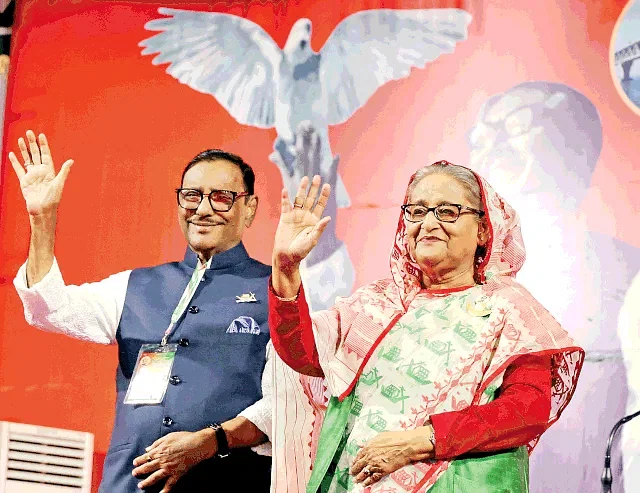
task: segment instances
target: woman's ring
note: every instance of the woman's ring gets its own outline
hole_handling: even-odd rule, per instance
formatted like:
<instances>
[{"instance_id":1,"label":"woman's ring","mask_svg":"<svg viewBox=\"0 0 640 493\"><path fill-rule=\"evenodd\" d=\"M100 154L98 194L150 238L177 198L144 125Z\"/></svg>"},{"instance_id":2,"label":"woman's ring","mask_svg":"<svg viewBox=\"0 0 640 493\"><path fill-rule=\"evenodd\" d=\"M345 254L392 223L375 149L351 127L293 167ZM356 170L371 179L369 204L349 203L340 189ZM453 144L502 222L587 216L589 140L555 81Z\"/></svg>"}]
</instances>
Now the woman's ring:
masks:
<instances>
[{"instance_id":1,"label":"woman's ring","mask_svg":"<svg viewBox=\"0 0 640 493\"><path fill-rule=\"evenodd\" d=\"M366 466L362 471L365 475L370 476L372 473L368 466Z\"/></svg>"}]
</instances>

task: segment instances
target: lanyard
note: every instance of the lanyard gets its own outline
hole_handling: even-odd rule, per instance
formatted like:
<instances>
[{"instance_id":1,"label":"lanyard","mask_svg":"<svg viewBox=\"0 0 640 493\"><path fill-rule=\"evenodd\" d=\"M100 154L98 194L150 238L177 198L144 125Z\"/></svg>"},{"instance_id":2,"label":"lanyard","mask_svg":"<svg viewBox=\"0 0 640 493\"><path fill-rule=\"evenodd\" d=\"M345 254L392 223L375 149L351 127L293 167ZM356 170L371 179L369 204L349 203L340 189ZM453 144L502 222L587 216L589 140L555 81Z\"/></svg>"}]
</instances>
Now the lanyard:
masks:
<instances>
[{"instance_id":1,"label":"lanyard","mask_svg":"<svg viewBox=\"0 0 640 493\"><path fill-rule=\"evenodd\" d=\"M198 263L176 307L173 312L169 326L166 330L161 342L162 347L166 345L169 337L177 322L183 314L187 306L190 302L195 292L205 273L206 269L210 267L212 261L211 257L204 265L198 259Z\"/></svg>"}]
</instances>

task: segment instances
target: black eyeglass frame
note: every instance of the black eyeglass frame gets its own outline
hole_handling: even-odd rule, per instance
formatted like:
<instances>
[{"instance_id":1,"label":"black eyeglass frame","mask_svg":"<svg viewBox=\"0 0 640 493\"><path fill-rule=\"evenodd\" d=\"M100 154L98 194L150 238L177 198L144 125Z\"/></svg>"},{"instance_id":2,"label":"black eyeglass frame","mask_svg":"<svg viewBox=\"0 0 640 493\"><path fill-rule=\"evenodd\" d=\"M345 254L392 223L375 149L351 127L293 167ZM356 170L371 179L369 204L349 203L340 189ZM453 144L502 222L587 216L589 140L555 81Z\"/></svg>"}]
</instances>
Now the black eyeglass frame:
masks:
<instances>
[{"instance_id":1,"label":"black eyeglass frame","mask_svg":"<svg viewBox=\"0 0 640 493\"><path fill-rule=\"evenodd\" d=\"M190 188L175 188L177 201L179 206L186 210L197 210L201 204L204 197L207 196L210 205L212 209L217 212L226 212L230 211L235 203L236 199L240 197L246 196L250 196L249 192L246 191L242 192L238 192L227 190L219 190L215 189L207 194L204 193L199 190ZM227 209L221 209L214 207L211 198L213 193L221 193L219 192L228 193L232 195L232 201L230 205ZM196 207L192 208L183 206L180 202L180 194L184 191L196 192L200 194L200 199Z\"/></svg>"},{"instance_id":2,"label":"black eyeglass frame","mask_svg":"<svg viewBox=\"0 0 640 493\"><path fill-rule=\"evenodd\" d=\"M436 219L441 222L450 223L455 223L459 218L463 210L466 211L477 214L481 218L485 215L485 211L479 210L459 204L444 203L434 207L427 207L420 204L405 204L401 206L404 219L412 223L419 223L425 220L429 213L429 212L433 212ZM458 209L458 214L456 218L452 220L444 220L440 218L437 209L444 206L455 207ZM424 217L420 220L413 220L407 217L407 209L414 206L423 207L427 211Z\"/></svg>"}]
</instances>

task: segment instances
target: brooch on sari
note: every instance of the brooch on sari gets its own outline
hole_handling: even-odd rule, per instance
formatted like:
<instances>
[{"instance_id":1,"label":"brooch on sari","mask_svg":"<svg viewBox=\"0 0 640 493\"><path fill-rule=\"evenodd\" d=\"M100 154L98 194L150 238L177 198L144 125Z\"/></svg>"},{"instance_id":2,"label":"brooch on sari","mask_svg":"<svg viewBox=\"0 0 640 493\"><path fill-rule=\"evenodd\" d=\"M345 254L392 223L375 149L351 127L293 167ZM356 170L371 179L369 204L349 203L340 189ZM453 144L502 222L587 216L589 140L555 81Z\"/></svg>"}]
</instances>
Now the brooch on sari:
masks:
<instances>
[{"instance_id":1,"label":"brooch on sari","mask_svg":"<svg viewBox=\"0 0 640 493\"><path fill-rule=\"evenodd\" d=\"M466 309L468 313L474 316L481 317L489 316L492 311L492 308L489 297L482 295L474 300L470 299L467 303Z\"/></svg>"}]
</instances>

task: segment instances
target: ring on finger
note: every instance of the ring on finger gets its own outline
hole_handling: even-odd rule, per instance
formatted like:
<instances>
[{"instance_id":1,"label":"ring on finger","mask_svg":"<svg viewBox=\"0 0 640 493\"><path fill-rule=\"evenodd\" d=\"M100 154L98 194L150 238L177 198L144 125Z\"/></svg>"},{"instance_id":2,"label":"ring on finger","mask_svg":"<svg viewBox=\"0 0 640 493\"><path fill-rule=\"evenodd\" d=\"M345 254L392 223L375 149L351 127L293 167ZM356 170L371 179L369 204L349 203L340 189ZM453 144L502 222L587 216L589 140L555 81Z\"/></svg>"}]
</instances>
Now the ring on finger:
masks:
<instances>
[{"instance_id":1,"label":"ring on finger","mask_svg":"<svg viewBox=\"0 0 640 493\"><path fill-rule=\"evenodd\" d=\"M293 207L296 208L304 208L304 204L302 203L297 202L297 201L298 200L294 201Z\"/></svg>"},{"instance_id":2,"label":"ring on finger","mask_svg":"<svg viewBox=\"0 0 640 493\"><path fill-rule=\"evenodd\" d=\"M372 473L369 467L367 466L363 468L362 471L366 476L371 476L372 474Z\"/></svg>"},{"instance_id":3,"label":"ring on finger","mask_svg":"<svg viewBox=\"0 0 640 493\"><path fill-rule=\"evenodd\" d=\"M149 454L147 457L147 462L150 462L154 460L154 458Z\"/></svg>"}]
</instances>

